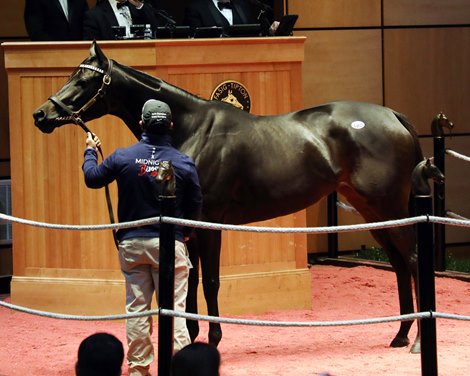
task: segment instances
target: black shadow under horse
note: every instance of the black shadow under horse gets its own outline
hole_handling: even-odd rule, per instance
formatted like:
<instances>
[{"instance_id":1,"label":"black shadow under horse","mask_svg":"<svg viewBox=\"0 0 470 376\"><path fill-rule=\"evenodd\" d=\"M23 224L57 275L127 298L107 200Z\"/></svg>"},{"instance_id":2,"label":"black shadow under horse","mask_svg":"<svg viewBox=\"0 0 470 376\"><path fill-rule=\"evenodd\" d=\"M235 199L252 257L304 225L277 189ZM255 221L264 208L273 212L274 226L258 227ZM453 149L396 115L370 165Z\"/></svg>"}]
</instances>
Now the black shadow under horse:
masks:
<instances>
[{"instance_id":1,"label":"black shadow under horse","mask_svg":"<svg viewBox=\"0 0 470 376\"><path fill-rule=\"evenodd\" d=\"M368 223L409 217L412 170L423 158L416 132L404 116L388 108L372 104L344 101L328 103L317 107L275 116L255 116L226 103L202 99L164 81L107 58L97 44L93 42L89 57L74 71L65 85L33 113L36 126L43 132L48 133L65 124L92 120L108 114L121 118L136 137L140 139L141 131L138 123L143 103L150 98L167 102L173 111L174 131L174 146L194 159L198 168L203 195L203 220L216 223L245 224L288 214L308 207L335 190L345 196ZM401 315L414 312L412 280L417 274L417 261L414 229L409 226L371 231L374 237L386 252L397 278ZM219 316L218 302L221 232L197 229L197 239L188 244L193 265L201 264L203 289L209 316ZM187 304L187 311L197 313L198 268L194 268L191 275ZM408 333L413 321L401 322L398 333L391 343L393 347L408 346ZM209 329L209 341L217 345L222 338L220 324L211 323ZM188 321L191 338L196 339L199 329L197 321ZM419 351L419 333L412 350Z\"/></svg>"}]
</instances>

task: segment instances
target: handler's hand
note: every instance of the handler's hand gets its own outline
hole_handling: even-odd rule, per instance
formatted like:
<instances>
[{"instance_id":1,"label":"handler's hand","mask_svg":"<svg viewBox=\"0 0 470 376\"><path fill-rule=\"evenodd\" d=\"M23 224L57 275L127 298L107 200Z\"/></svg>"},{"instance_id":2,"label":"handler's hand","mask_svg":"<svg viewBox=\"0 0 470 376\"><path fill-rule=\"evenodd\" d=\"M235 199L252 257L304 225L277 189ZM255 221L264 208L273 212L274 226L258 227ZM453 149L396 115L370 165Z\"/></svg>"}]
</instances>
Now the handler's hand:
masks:
<instances>
[{"instance_id":1,"label":"handler's hand","mask_svg":"<svg viewBox=\"0 0 470 376\"><path fill-rule=\"evenodd\" d=\"M91 148L97 150L97 148L101 145L101 141L100 140L97 136L92 134L91 132L87 132L87 136L86 141L87 148Z\"/></svg>"}]
</instances>

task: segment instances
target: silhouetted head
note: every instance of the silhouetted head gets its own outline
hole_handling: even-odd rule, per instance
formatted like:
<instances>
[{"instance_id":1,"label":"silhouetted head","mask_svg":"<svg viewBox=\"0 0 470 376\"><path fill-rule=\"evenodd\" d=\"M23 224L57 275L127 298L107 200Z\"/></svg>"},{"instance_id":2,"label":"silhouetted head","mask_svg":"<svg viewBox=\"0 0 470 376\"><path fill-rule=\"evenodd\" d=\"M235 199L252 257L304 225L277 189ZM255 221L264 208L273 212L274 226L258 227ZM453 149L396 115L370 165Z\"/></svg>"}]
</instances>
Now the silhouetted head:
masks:
<instances>
[{"instance_id":1,"label":"silhouetted head","mask_svg":"<svg viewBox=\"0 0 470 376\"><path fill-rule=\"evenodd\" d=\"M75 367L77 376L119 376L122 372L122 365L124 357L124 350L121 341L112 334L104 333L96 333L84 339L81 343L78 350L78 359Z\"/></svg>"},{"instance_id":2,"label":"silhouetted head","mask_svg":"<svg viewBox=\"0 0 470 376\"><path fill-rule=\"evenodd\" d=\"M171 370L171 376L219 376L220 358L220 354L216 347L210 344L199 342L195 342L186 346L175 354L172 359Z\"/></svg>"},{"instance_id":3,"label":"silhouetted head","mask_svg":"<svg viewBox=\"0 0 470 376\"><path fill-rule=\"evenodd\" d=\"M164 134L168 133L172 126L172 115L170 107L164 102L154 99L150 99L143 104L141 120L143 131L150 134Z\"/></svg>"}]
</instances>

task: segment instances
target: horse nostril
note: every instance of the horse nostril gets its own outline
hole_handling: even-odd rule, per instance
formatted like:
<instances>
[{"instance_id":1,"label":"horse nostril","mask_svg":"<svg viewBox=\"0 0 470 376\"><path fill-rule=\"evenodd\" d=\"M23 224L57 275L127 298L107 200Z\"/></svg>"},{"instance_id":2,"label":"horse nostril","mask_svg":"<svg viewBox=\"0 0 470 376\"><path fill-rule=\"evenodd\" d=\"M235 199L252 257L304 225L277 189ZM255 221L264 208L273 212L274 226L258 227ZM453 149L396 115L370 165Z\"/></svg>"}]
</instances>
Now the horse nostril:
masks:
<instances>
[{"instance_id":1,"label":"horse nostril","mask_svg":"<svg viewBox=\"0 0 470 376\"><path fill-rule=\"evenodd\" d=\"M42 110L38 110L33 113L33 117L35 121L36 124L41 123L45 118L45 112Z\"/></svg>"}]
</instances>

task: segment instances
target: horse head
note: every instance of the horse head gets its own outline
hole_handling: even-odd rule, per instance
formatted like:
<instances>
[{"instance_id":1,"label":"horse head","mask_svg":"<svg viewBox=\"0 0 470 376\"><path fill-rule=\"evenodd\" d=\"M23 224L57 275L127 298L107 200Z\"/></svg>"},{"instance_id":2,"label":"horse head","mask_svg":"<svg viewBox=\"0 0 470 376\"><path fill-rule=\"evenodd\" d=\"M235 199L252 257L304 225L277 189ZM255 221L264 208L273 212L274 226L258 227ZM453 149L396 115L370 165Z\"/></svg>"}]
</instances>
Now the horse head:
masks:
<instances>
[{"instance_id":1,"label":"horse head","mask_svg":"<svg viewBox=\"0 0 470 376\"><path fill-rule=\"evenodd\" d=\"M438 184L443 184L445 180L444 176L437 166L433 164L430 158L427 158L417 164L413 171L412 176L412 190L415 195L428 195L431 193L431 189L427 180L431 179Z\"/></svg>"},{"instance_id":2,"label":"horse head","mask_svg":"<svg viewBox=\"0 0 470 376\"><path fill-rule=\"evenodd\" d=\"M446 128L450 130L448 131L452 131L454 125L453 124L448 118L446 115L441 112L433 119L433 120L431 124L432 135L435 137L440 137L444 136L444 135L443 129Z\"/></svg>"},{"instance_id":3,"label":"horse head","mask_svg":"<svg viewBox=\"0 0 470 376\"><path fill-rule=\"evenodd\" d=\"M158 168L154 177L157 187L157 196L175 196L176 189L175 176L171 161L161 161L158 166Z\"/></svg>"},{"instance_id":4,"label":"horse head","mask_svg":"<svg viewBox=\"0 0 470 376\"><path fill-rule=\"evenodd\" d=\"M73 123L81 125L85 122L103 116L109 112L105 96L107 88L111 83L111 79L112 61L107 58L96 43L95 41L90 48L90 56L81 63L78 68L74 71L65 84L58 92L50 97L47 101L34 111L33 116L36 125L43 133L52 133L54 129L63 125Z\"/></svg>"}]
</instances>

